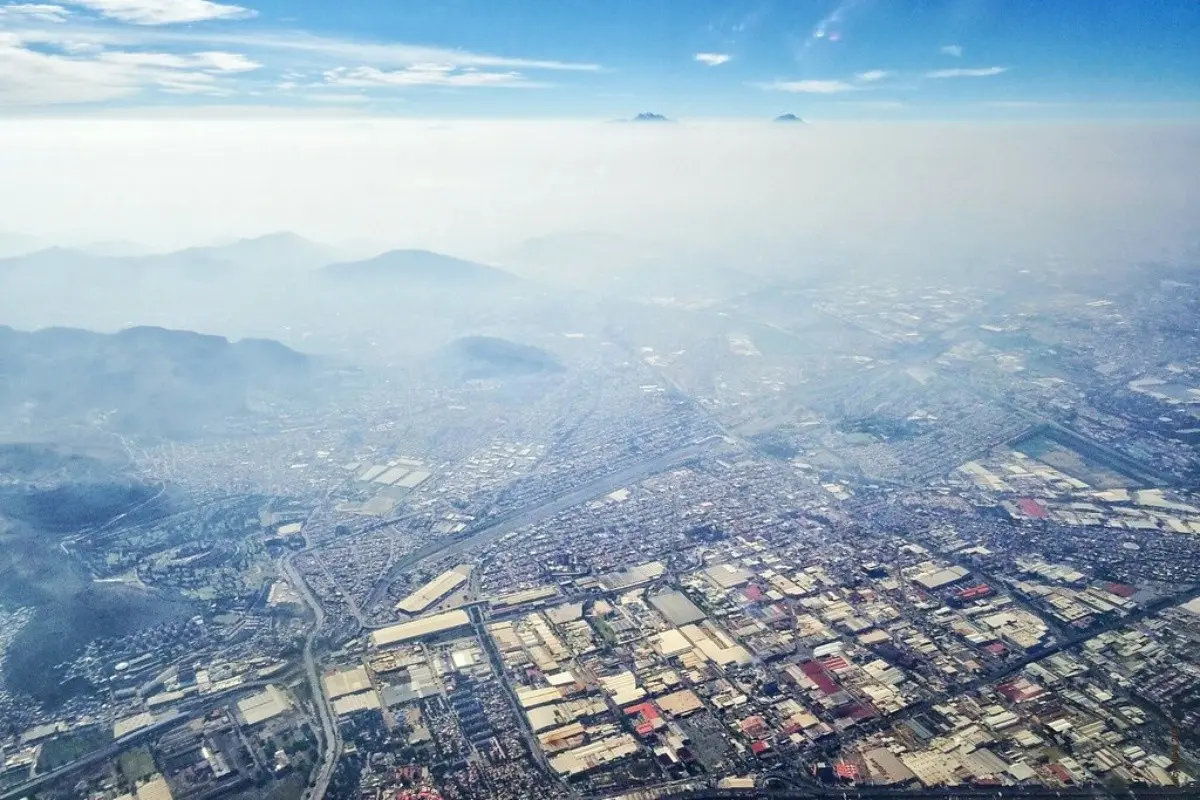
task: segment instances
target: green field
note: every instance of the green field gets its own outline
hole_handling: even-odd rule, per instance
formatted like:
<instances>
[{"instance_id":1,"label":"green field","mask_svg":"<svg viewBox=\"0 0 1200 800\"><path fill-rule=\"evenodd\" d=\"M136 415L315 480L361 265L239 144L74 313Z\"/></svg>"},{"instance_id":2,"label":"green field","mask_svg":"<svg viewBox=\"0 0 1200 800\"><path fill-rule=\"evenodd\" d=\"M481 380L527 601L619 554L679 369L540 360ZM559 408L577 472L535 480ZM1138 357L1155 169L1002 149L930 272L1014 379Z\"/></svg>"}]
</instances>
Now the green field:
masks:
<instances>
[{"instance_id":1,"label":"green field","mask_svg":"<svg viewBox=\"0 0 1200 800\"><path fill-rule=\"evenodd\" d=\"M118 759L118 763L120 771L127 781L132 785L153 775L158 771L152 755L147 747L141 746L121 753Z\"/></svg>"},{"instance_id":2,"label":"green field","mask_svg":"<svg viewBox=\"0 0 1200 800\"><path fill-rule=\"evenodd\" d=\"M111 731L107 728L100 725L79 730L46 742L42 747L37 764L38 773L49 771L106 746L112 742Z\"/></svg>"},{"instance_id":3,"label":"green field","mask_svg":"<svg viewBox=\"0 0 1200 800\"><path fill-rule=\"evenodd\" d=\"M1133 488L1139 486L1140 482L1111 466L1086 456L1075 449L1059 441L1047 433L1041 432L1025 438L1013 444L1013 448L1095 488L1100 489Z\"/></svg>"}]
</instances>

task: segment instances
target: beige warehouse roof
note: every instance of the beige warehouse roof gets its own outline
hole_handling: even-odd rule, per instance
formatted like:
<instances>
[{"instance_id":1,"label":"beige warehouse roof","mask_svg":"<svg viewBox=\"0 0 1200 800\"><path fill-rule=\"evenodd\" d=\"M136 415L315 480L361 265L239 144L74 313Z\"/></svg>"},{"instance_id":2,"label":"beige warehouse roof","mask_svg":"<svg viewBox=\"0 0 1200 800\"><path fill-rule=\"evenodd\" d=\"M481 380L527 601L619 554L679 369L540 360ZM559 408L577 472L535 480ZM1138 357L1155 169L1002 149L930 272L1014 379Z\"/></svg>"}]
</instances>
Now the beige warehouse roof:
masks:
<instances>
[{"instance_id":1,"label":"beige warehouse roof","mask_svg":"<svg viewBox=\"0 0 1200 800\"><path fill-rule=\"evenodd\" d=\"M371 683L365 667L359 665L358 666L342 669L334 669L326 672L322 679L327 697L331 699L362 691L371 687Z\"/></svg>"},{"instance_id":2,"label":"beige warehouse roof","mask_svg":"<svg viewBox=\"0 0 1200 800\"><path fill-rule=\"evenodd\" d=\"M409 614L417 614L427 609L433 604L447 595L466 581L467 573L470 567L458 567L441 574L418 589L397 603L396 608Z\"/></svg>"},{"instance_id":3,"label":"beige warehouse roof","mask_svg":"<svg viewBox=\"0 0 1200 800\"><path fill-rule=\"evenodd\" d=\"M136 788L135 793L137 800L173 800L173 795L165 778L160 775L156 775L140 786Z\"/></svg>"},{"instance_id":4,"label":"beige warehouse roof","mask_svg":"<svg viewBox=\"0 0 1200 800\"><path fill-rule=\"evenodd\" d=\"M376 709L380 708L380 700L375 691L371 690L341 697L333 702L333 710L336 716L342 716L360 711Z\"/></svg>"},{"instance_id":5,"label":"beige warehouse roof","mask_svg":"<svg viewBox=\"0 0 1200 800\"><path fill-rule=\"evenodd\" d=\"M246 725L254 725L270 719L287 711L290 707L290 703L287 697L278 687L272 685L267 687L264 691L243 699L236 704L240 714Z\"/></svg>"},{"instance_id":6,"label":"beige warehouse roof","mask_svg":"<svg viewBox=\"0 0 1200 800\"><path fill-rule=\"evenodd\" d=\"M470 618L467 612L462 608L387 627L374 631L369 639L373 647L385 647L390 645L419 639L457 628L470 625Z\"/></svg>"}]
</instances>

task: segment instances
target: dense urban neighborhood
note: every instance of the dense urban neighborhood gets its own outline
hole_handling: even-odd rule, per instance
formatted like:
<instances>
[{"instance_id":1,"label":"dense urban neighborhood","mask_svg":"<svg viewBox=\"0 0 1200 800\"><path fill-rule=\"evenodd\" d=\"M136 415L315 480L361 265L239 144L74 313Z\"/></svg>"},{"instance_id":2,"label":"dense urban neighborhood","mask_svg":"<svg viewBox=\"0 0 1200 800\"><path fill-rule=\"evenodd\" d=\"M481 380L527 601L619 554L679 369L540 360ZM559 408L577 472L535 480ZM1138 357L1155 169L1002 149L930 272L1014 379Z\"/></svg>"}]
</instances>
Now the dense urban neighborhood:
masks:
<instances>
[{"instance_id":1,"label":"dense urban neighborhood","mask_svg":"<svg viewBox=\"0 0 1200 800\"><path fill-rule=\"evenodd\" d=\"M987 789L1000 798L1047 786L1066 797L1135 791L1189 794L1200 771L1200 405L1200 281L1148 266L1127 279L1079 283L1054 269L1021 271L994 282L935 279L772 287L700 303L653 297L521 339L547 358L505 352L499 367L472 374L337 372L337 392L282 399L216 433L176 438L128 434L94 419L85 430L126 459L122 501L99 517L59 519L54 548L102 605L86 638L33 604L0 603L2 798L519 798L720 796L769 790L854 797L885 790ZM100 464L12 444L5 449L4 488L71 512L62 481ZM14 415L4 423L10 441L37 425ZM12 542L29 516L14 513L3 525Z\"/></svg>"}]
</instances>

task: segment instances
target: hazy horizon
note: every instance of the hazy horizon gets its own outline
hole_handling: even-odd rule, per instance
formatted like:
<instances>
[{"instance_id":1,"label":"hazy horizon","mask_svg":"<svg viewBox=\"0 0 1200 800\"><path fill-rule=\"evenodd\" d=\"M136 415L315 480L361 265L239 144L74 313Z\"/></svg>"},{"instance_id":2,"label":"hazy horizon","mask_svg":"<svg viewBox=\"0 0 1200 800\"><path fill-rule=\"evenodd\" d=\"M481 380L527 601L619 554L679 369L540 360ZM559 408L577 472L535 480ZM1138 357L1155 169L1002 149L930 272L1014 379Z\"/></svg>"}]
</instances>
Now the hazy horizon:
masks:
<instances>
[{"instance_id":1,"label":"hazy horizon","mask_svg":"<svg viewBox=\"0 0 1200 800\"><path fill-rule=\"evenodd\" d=\"M1200 2L1053 3L1042 0L491 0L0 0L0 797L263 800L581 800L788 795L830 798L1195 796L1200 759Z\"/></svg>"},{"instance_id":2,"label":"hazy horizon","mask_svg":"<svg viewBox=\"0 0 1200 800\"><path fill-rule=\"evenodd\" d=\"M10 120L0 130L0 167L9 190L0 198L0 229L59 246L127 240L159 252L286 231L361 254L398 247L429 249L491 262L524 240L575 231L599 231L665 247L763 255L772 260L801 246L807 255L867 258L953 257L965 251L1002 260L1046 254L1066 258L1174 260L1193 251L1200 238L1200 213L1190 177L1200 173L1200 125L1188 123L927 122L772 125L766 122L693 122L667 126L551 121L420 121L364 118L284 120L29 118Z\"/></svg>"}]
</instances>

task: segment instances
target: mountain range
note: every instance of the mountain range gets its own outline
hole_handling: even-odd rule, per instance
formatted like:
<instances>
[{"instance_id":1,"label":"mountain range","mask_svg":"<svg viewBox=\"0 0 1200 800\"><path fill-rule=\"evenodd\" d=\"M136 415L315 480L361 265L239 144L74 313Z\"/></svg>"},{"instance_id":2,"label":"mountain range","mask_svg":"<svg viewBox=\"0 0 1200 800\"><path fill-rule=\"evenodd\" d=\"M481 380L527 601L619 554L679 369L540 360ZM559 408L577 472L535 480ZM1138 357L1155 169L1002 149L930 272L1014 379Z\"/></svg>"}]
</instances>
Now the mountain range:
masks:
<instances>
[{"instance_id":1,"label":"mountain range","mask_svg":"<svg viewBox=\"0 0 1200 800\"><path fill-rule=\"evenodd\" d=\"M403 283L411 287L438 286L469 288L489 288L518 282L516 275L497 268L425 250L406 249L389 251L365 260L332 264L323 268L322 273L326 278L344 283L360 282L381 283Z\"/></svg>"},{"instance_id":2,"label":"mountain range","mask_svg":"<svg viewBox=\"0 0 1200 800\"><path fill-rule=\"evenodd\" d=\"M186 438L240 416L249 416L256 405L309 390L312 367L310 358L273 341L248 339L232 343L221 337L150 327L134 327L111 335L64 327L24 332L0 325L0 412L37 428L92 422L122 433Z\"/></svg>"},{"instance_id":3,"label":"mountain range","mask_svg":"<svg viewBox=\"0 0 1200 800\"><path fill-rule=\"evenodd\" d=\"M19 234L4 232L0 231L0 258L8 258L27 254L46 247L45 243L35 237Z\"/></svg>"},{"instance_id":4,"label":"mountain range","mask_svg":"<svg viewBox=\"0 0 1200 800\"><path fill-rule=\"evenodd\" d=\"M291 232L281 232L262 236L241 239L228 245L191 248L178 252L173 255L190 255L225 261L247 268L270 269L316 269L337 260L337 253L333 248L311 241Z\"/></svg>"},{"instance_id":5,"label":"mountain range","mask_svg":"<svg viewBox=\"0 0 1200 800\"><path fill-rule=\"evenodd\" d=\"M515 275L486 265L423 250L394 250L359 261L340 260L333 249L290 233L281 233L223 244L148 255L109 255L58 246L0 260L0 322L25 329L65 326L112 330L139 325L214 331L237 337L264 335L296 342L308 331L344 343L343 334L361 335L363 330L381 331L407 320L431 334L445 320L490 310L503 311L514 293L497 290L523 285ZM128 247L101 247L101 253L120 252ZM397 304L405 306L405 313L397 316ZM466 325L451 333L462 334Z\"/></svg>"},{"instance_id":6,"label":"mountain range","mask_svg":"<svg viewBox=\"0 0 1200 800\"><path fill-rule=\"evenodd\" d=\"M279 233L254 238L242 239L227 245L188 248L166 253L142 253L137 245L127 242L98 243L87 248L47 247L0 259L0 278L31 270L42 272L50 270L64 277L71 275L82 277L89 272L126 278L155 272L206 278L216 273L233 270L305 270L319 268L337 259L333 250L292 233Z\"/></svg>"}]
</instances>

